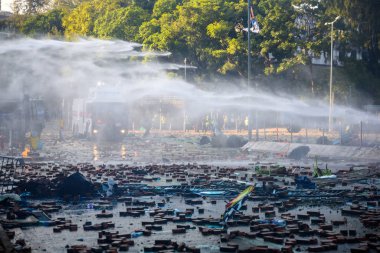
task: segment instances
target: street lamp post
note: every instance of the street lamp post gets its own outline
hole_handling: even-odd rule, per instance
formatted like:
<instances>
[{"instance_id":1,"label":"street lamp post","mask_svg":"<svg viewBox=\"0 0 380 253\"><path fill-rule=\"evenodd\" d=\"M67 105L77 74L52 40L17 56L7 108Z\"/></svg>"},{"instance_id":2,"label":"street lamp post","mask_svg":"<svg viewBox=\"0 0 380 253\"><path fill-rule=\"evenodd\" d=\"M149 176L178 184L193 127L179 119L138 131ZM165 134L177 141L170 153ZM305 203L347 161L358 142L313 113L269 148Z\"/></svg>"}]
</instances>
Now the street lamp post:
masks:
<instances>
[{"instance_id":1,"label":"street lamp post","mask_svg":"<svg viewBox=\"0 0 380 253\"><path fill-rule=\"evenodd\" d=\"M183 117L184 115L183 126L183 131L186 132L186 111L184 108ZM187 81L187 58L184 59L185 69L185 81Z\"/></svg>"},{"instance_id":2,"label":"street lamp post","mask_svg":"<svg viewBox=\"0 0 380 253\"><path fill-rule=\"evenodd\" d=\"M334 21L325 23L325 25L331 25L331 40L330 65L330 72L329 91L329 112L328 127L330 133L332 130L332 119L333 101L332 80L333 78L333 35L334 23L340 19L340 16L337 16Z\"/></svg>"}]
</instances>

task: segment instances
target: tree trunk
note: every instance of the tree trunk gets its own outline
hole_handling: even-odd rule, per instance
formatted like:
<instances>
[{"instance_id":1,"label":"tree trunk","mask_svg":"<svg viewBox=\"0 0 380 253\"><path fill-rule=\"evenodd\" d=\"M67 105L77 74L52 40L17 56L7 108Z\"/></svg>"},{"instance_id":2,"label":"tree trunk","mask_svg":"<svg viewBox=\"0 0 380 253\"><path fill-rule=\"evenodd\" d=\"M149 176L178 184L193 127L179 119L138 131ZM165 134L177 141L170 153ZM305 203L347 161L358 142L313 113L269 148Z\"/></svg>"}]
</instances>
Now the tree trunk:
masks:
<instances>
[{"instance_id":1,"label":"tree trunk","mask_svg":"<svg viewBox=\"0 0 380 253\"><path fill-rule=\"evenodd\" d=\"M378 61L379 59L379 55L378 40L377 35L375 31L374 27L372 27L370 42L369 53L369 68L374 75L379 76L379 65Z\"/></svg>"}]
</instances>

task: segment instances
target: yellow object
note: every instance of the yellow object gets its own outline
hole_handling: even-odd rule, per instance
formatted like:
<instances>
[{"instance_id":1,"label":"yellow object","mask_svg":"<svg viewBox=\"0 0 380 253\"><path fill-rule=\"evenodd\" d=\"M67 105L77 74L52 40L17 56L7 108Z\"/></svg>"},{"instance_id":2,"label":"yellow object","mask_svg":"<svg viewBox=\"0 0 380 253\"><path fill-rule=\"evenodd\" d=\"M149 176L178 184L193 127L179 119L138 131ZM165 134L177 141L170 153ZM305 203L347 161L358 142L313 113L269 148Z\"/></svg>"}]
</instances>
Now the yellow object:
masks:
<instances>
[{"instance_id":1,"label":"yellow object","mask_svg":"<svg viewBox=\"0 0 380 253\"><path fill-rule=\"evenodd\" d=\"M36 137L30 137L30 141L31 147L34 151L35 150L38 148L38 144L40 139L37 135Z\"/></svg>"}]
</instances>

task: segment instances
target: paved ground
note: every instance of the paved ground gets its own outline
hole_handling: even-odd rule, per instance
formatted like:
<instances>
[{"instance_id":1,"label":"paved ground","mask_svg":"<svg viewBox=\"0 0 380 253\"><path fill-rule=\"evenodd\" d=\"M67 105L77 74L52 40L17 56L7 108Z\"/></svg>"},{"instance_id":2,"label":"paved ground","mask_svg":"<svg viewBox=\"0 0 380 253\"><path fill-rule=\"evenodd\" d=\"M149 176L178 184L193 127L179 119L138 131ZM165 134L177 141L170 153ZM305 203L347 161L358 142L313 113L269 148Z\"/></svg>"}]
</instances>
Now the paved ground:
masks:
<instances>
[{"instance_id":1,"label":"paved ground","mask_svg":"<svg viewBox=\"0 0 380 253\"><path fill-rule=\"evenodd\" d=\"M143 132L136 132L117 142L97 142L84 139L73 138L69 131L64 132L64 137L62 141L59 141L59 136L58 127L56 122L49 122L42 135L41 139L44 144L43 150L40 153L45 160L62 161L75 163L79 161L84 162L95 162L100 163L115 162L147 164L150 163L163 163L196 162L204 163L219 162L234 162L244 160L248 161L243 152L237 148L232 149L230 148L212 148L211 145L199 146L199 141L201 136L206 134L210 135L212 133L196 133L170 132L157 132L153 131L149 137L143 138Z\"/></svg>"}]
</instances>

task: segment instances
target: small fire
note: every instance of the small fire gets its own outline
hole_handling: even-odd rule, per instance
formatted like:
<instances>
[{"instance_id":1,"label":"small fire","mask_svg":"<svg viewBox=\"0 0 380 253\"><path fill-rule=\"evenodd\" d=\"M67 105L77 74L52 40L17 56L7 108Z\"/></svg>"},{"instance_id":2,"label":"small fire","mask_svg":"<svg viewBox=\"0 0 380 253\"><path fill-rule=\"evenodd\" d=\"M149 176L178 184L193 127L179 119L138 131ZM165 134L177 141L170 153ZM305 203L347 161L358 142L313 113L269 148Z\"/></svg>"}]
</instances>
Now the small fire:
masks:
<instances>
[{"instance_id":1,"label":"small fire","mask_svg":"<svg viewBox=\"0 0 380 253\"><path fill-rule=\"evenodd\" d=\"M29 147L25 147L25 149L22 153L22 157L25 158L29 157L28 156L29 151L30 153L30 148Z\"/></svg>"}]
</instances>

